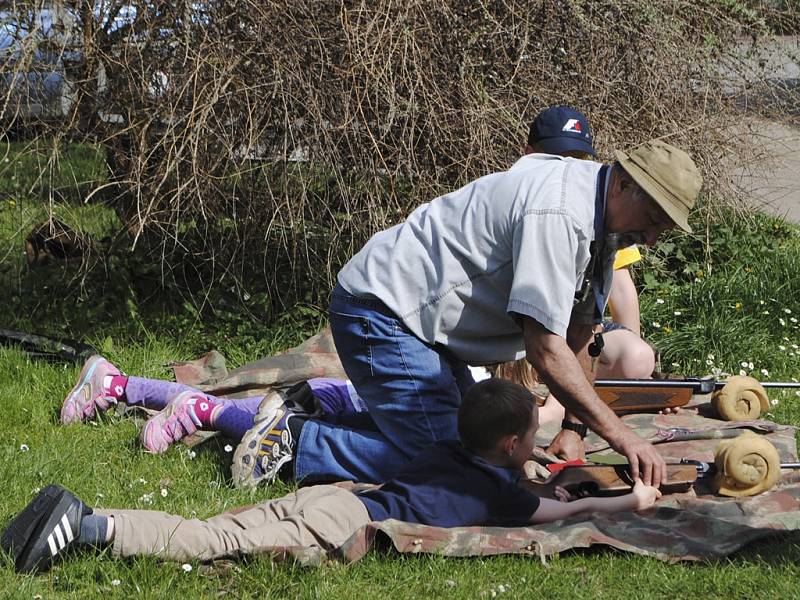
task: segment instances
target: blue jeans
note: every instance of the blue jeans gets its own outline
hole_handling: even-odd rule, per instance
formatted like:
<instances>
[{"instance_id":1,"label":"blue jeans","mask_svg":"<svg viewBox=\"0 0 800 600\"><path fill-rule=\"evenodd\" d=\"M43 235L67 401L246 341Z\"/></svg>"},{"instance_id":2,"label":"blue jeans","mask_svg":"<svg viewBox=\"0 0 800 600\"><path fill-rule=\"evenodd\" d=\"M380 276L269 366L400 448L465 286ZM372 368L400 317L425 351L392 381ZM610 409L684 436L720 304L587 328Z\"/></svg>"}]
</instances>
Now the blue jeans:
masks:
<instances>
[{"instance_id":1,"label":"blue jeans","mask_svg":"<svg viewBox=\"0 0 800 600\"><path fill-rule=\"evenodd\" d=\"M364 482L382 482L392 477L421 450L437 441L457 438L457 413L462 395L474 381L465 363L450 356L442 349L422 342L379 300L354 297L337 285L333 292L330 308L330 323L337 352L347 375L368 409L375 427L359 429L311 420L304 425L299 438L295 458L295 477L310 482L332 480L350 480Z\"/></svg>"}]
</instances>

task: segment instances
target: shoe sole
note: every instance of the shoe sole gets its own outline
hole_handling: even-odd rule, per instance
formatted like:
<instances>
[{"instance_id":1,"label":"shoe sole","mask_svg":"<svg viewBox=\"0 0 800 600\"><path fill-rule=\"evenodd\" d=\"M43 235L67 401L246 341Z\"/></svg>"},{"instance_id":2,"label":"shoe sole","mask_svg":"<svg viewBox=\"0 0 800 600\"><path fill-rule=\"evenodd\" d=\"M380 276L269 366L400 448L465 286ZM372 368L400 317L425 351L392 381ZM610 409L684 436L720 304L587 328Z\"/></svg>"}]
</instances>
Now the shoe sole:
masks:
<instances>
[{"instance_id":1,"label":"shoe sole","mask_svg":"<svg viewBox=\"0 0 800 600\"><path fill-rule=\"evenodd\" d=\"M77 384L73 387L71 391L67 396L62 404L62 413L61 420L62 424L70 424L76 422L84 422L84 409L82 408L76 412L76 417L69 421L64 421L63 414L63 407L71 403L74 397L78 395L88 383L88 378L90 378L98 364L105 359L100 355L94 355L86 361L79 376Z\"/></svg>"},{"instance_id":2,"label":"shoe sole","mask_svg":"<svg viewBox=\"0 0 800 600\"><path fill-rule=\"evenodd\" d=\"M231 467L232 481L235 488L254 488L262 481L269 478L269 473L257 478L252 475L259 459L259 453L261 446L261 442L267 431L273 427L278 411L283 405L283 398L277 393L266 396L259 406L259 411L255 419L255 426L247 431L235 451Z\"/></svg>"},{"instance_id":3,"label":"shoe sole","mask_svg":"<svg viewBox=\"0 0 800 600\"><path fill-rule=\"evenodd\" d=\"M56 502L62 495L64 490L60 486L48 485L37 494L28 504L25 508L16 515L3 532L0 538L0 546L5 553L11 555L16 565L33 532L44 517L49 513Z\"/></svg>"}]
</instances>

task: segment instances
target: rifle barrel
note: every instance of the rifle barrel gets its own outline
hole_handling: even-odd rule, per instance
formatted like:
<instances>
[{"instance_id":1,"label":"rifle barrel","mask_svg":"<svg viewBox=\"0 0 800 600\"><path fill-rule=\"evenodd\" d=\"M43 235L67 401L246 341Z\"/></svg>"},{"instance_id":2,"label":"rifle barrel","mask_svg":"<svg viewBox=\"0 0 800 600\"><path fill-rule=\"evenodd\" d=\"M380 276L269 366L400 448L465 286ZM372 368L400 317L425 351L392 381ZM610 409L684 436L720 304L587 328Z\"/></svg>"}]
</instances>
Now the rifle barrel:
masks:
<instances>
[{"instance_id":1,"label":"rifle barrel","mask_svg":"<svg viewBox=\"0 0 800 600\"><path fill-rule=\"evenodd\" d=\"M643 388L691 388L695 390L703 390L710 388L715 390L723 387L727 382L723 380L717 381L709 379L691 378L684 378L682 379L601 379L595 380L594 385L598 387ZM776 388L787 389L800 388L800 382L760 382L764 388Z\"/></svg>"},{"instance_id":2,"label":"rifle barrel","mask_svg":"<svg viewBox=\"0 0 800 600\"><path fill-rule=\"evenodd\" d=\"M785 389L800 388L800 383L796 382L761 382L761 385L765 388L783 388Z\"/></svg>"},{"instance_id":3,"label":"rifle barrel","mask_svg":"<svg viewBox=\"0 0 800 600\"><path fill-rule=\"evenodd\" d=\"M717 384L724 385L724 382L716 382L712 380L703 380L695 378L686 378L682 379L666 379L662 380L656 379L601 379L595 380L594 385L598 387L614 387L631 388L635 387L670 388L677 388L698 387L704 383L707 385L712 385Z\"/></svg>"}]
</instances>

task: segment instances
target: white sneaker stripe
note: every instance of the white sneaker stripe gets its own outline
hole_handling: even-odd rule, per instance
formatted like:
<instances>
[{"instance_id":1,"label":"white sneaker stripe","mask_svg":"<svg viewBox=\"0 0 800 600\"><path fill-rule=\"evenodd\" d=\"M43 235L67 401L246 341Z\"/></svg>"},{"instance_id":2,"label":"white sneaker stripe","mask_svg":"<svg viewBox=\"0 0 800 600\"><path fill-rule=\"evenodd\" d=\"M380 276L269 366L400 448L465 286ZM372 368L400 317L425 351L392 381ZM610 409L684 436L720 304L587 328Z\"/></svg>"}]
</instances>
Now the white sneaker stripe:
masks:
<instances>
[{"instance_id":1,"label":"white sneaker stripe","mask_svg":"<svg viewBox=\"0 0 800 600\"><path fill-rule=\"evenodd\" d=\"M66 543L60 527L57 523L54 531L58 545L59 550L63 549Z\"/></svg>"},{"instance_id":2,"label":"white sneaker stripe","mask_svg":"<svg viewBox=\"0 0 800 600\"><path fill-rule=\"evenodd\" d=\"M68 543L73 541L74 535L71 529L66 513L62 515L61 522L62 527L66 535L67 541Z\"/></svg>"},{"instance_id":3,"label":"white sneaker stripe","mask_svg":"<svg viewBox=\"0 0 800 600\"><path fill-rule=\"evenodd\" d=\"M51 533L48 537L47 539L48 543L51 553L52 556L55 556L57 554L58 550L56 546L53 538L53 534Z\"/></svg>"}]
</instances>

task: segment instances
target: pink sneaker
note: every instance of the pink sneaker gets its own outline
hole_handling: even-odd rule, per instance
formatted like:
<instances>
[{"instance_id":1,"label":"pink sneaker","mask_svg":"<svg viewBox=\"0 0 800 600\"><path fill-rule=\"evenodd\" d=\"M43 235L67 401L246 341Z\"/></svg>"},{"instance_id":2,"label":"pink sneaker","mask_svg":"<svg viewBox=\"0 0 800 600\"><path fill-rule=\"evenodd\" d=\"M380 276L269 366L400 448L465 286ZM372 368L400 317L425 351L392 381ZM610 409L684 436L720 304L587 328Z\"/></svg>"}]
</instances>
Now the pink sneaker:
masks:
<instances>
[{"instance_id":1,"label":"pink sneaker","mask_svg":"<svg viewBox=\"0 0 800 600\"><path fill-rule=\"evenodd\" d=\"M201 422L194 410L195 404L209 400L201 391L189 390L181 393L172 398L163 410L149 419L144 426L140 436L143 444L149 452L156 454L165 452L171 444L194 433L201 428Z\"/></svg>"},{"instance_id":2,"label":"pink sneaker","mask_svg":"<svg viewBox=\"0 0 800 600\"><path fill-rule=\"evenodd\" d=\"M117 403L117 399L106 392L103 385L104 379L108 376L121 375L121 371L102 356L96 355L89 358L84 365L78 379L77 383L64 400L60 415L61 423L66 424L85 421L94 417L97 411L104 412Z\"/></svg>"}]
</instances>

